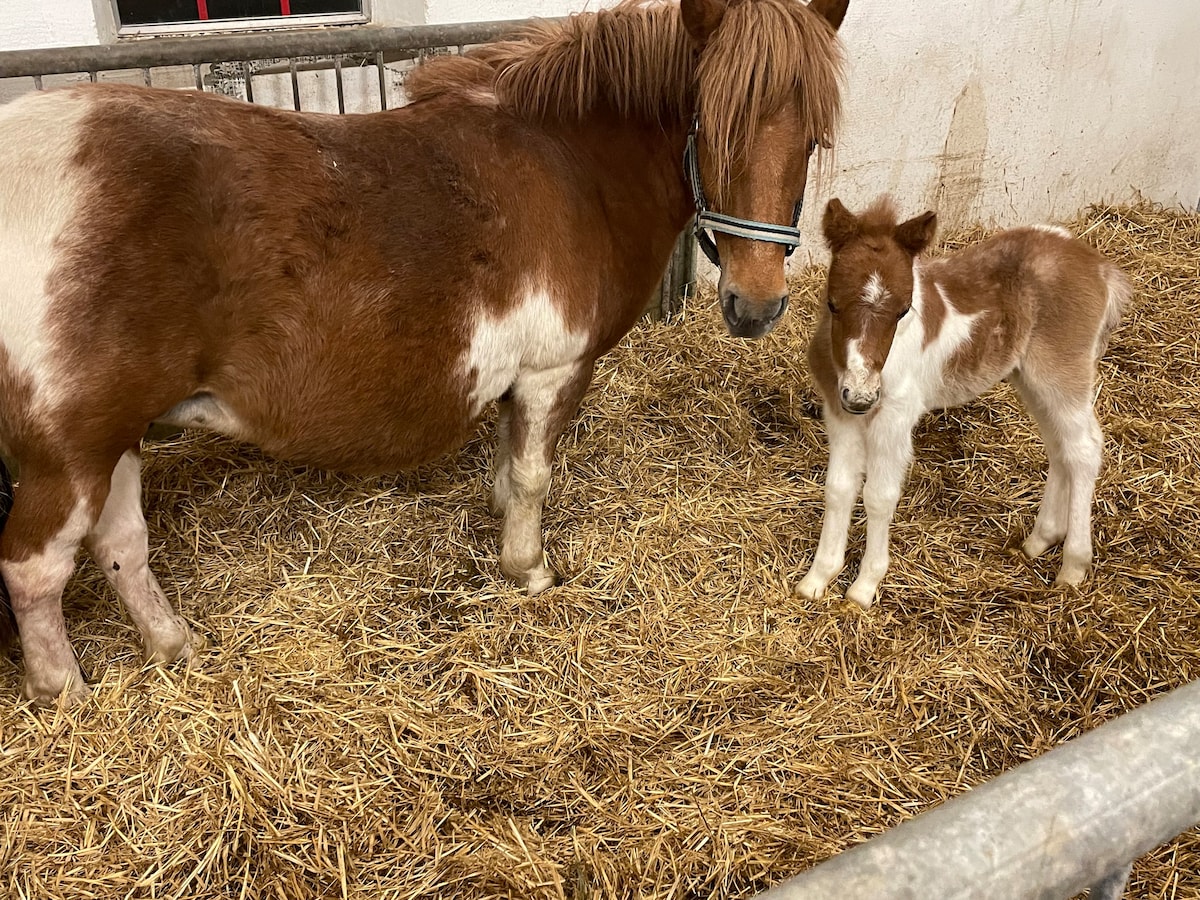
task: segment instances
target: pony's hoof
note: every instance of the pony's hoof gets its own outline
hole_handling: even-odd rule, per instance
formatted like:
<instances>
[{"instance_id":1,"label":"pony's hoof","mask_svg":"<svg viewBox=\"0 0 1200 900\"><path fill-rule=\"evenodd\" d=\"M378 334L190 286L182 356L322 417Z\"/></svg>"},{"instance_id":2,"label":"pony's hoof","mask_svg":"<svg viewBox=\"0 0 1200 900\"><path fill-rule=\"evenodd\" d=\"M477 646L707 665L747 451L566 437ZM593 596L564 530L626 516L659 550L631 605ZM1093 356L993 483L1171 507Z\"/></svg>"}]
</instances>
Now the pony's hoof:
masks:
<instances>
[{"instance_id":1,"label":"pony's hoof","mask_svg":"<svg viewBox=\"0 0 1200 900\"><path fill-rule=\"evenodd\" d=\"M795 586L792 591L793 596L812 602L820 601L824 597L827 585L821 579L808 575Z\"/></svg>"},{"instance_id":2,"label":"pony's hoof","mask_svg":"<svg viewBox=\"0 0 1200 900\"><path fill-rule=\"evenodd\" d=\"M197 640L191 629L180 617L173 623L176 627L145 641L144 648L144 660L147 664L160 665L170 665L177 662L189 663L194 656L196 650L200 648Z\"/></svg>"},{"instance_id":3,"label":"pony's hoof","mask_svg":"<svg viewBox=\"0 0 1200 900\"><path fill-rule=\"evenodd\" d=\"M1020 547L1022 553L1029 559L1036 559L1043 555L1046 551L1061 542L1062 538L1054 539L1041 536L1034 534L1030 534Z\"/></svg>"},{"instance_id":4,"label":"pony's hoof","mask_svg":"<svg viewBox=\"0 0 1200 900\"><path fill-rule=\"evenodd\" d=\"M92 692L90 687L84 682L81 676L77 679L73 677L67 683L66 687L55 690L45 685L39 685L26 678L22 688L22 695L36 706L40 708L48 708L57 705L61 696L64 707L73 708L82 705L91 697Z\"/></svg>"},{"instance_id":5,"label":"pony's hoof","mask_svg":"<svg viewBox=\"0 0 1200 900\"><path fill-rule=\"evenodd\" d=\"M527 573L526 586L528 596L532 597L559 583L559 576L552 570L544 566Z\"/></svg>"},{"instance_id":6,"label":"pony's hoof","mask_svg":"<svg viewBox=\"0 0 1200 900\"><path fill-rule=\"evenodd\" d=\"M1054 586L1063 586L1078 587L1085 579L1088 572L1088 566L1068 565L1065 564L1060 570L1055 579Z\"/></svg>"},{"instance_id":7,"label":"pony's hoof","mask_svg":"<svg viewBox=\"0 0 1200 900\"><path fill-rule=\"evenodd\" d=\"M856 582L846 591L845 598L863 610L868 610L875 602L877 591L874 586L864 586L860 585Z\"/></svg>"}]
</instances>

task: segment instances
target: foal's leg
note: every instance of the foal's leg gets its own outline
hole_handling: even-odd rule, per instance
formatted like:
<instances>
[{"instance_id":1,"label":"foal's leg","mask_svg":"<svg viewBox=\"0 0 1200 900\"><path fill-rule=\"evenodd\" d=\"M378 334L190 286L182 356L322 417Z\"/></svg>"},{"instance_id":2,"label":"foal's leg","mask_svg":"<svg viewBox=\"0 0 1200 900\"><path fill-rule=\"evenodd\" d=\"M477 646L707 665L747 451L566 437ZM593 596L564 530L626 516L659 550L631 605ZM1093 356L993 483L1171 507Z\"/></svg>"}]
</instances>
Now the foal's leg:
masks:
<instances>
[{"instance_id":1,"label":"foal's leg","mask_svg":"<svg viewBox=\"0 0 1200 900\"><path fill-rule=\"evenodd\" d=\"M505 393L497 403L496 445L494 458L493 487L489 503L491 511L498 516L504 515L507 511L511 495L511 425L513 410L513 403L510 393Z\"/></svg>"},{"instance_id":2,"label":"foal's leg","mask_svg":"<svg viewBox=\"0 0 1200 900\"><path fill-rule=\"evenodd\" d=\"M128 613L141 633L146 662L169 663L190 657L192 651L190 627L173 609L148 566L147 529L141 506L140 475L140 457L136 450L130 450L121 457L112 474L110 491L100 516L85 539L87 549L119 596Z\"/></svg>"},{"instance_id":3,"label":"foal's leg","mask_svg":"<svg viewBox=\"0 0 1200 900\"><path fill-rule=\"evenodd\" d=\"M851 516L862 484L866 460L864 440L865 430L862 424L831 408L827 402L824 415L829 447L829 458L825 487L825 506L821 533L812 566L793 592L805 600L820 600L828 586L843 568Z\"/></svg>"},{"instance_id":4,"label":"foal's leg","mask_svg":"<svg viewBox=\"0 0 1200 900\"><path fill-rule=\"evenodd\" d=\"M65 691L73 702L87 697L88 690L70 644L62 611L62 592L73 571L76 550L92 525L105 493L102 478L85 482L62 471L41 469L22 461L21 477L14 488L12 510L0 536L0 567L16 619L25 663L24 696L40 704L49 704Z\"/></svg>"},{"instance_id":5,"label":"foal's leg","mask_svg":"<svg viewBox=\"0 0 1200 900\"><path fill-rule=\"evenodd\" d=\"M1075 585L1084 580L1091 563L1091 510L1095 482L1101 468L1103 447L1103 436L1092 406L1090 380L1084 380L1082 387L1068 393L1049 385L1043 386L1026 377L1015 381L1046 442L1050 465L1045 497L1033 529L1023 548L1028 555L1035 556L1063 540L1063 559L1055 583Z\"/></svg>"},{"instance_id":6,"label":"foal's leg","mask_svg":"<svg viewBox=\"0 0 1200 900\"><path fill-rule=\"evenodd\" d=\"M1011 378L1026 408L1035 420L1042 436L1048 461L1048 471L1043 497L1033 528L1022 545L1022 552L1032 560L1060 543L1066 535L1070 486L1062 447L1063 439L1049 405L1051 401L1024 376L1019 374Z\"/></svg>"},{"instance_id":7,"label":"foal's leg","mask_svg":"<svg viewBox=\"0 0 1200 900\"><path fill-rule=\"evenodd\" d=\"M526 587L531 596L555 584L558 577L544 563L541 523L542 508L548 491L551 465L558 440L577 409L590 381L593 368L591 360L550 370L522 373L512 390L512 413L509 425L509 443L508 500L502 535L501 568L506 575Z\"/></svg>"},{"instance_id":8,"label":"foal's leg","mask_svg":"<svg viewBox=\"0 0 1200 900\"><path fill-rule=\"evenodd\" d=\"M887 409L882 409L867 429L866 440L866 479L863 488L863 502L867 517L866 545L858 576L846 592L846 598L865 609L874 602L879 584L889 568L889 529L912 459L912 428L915 423Z\"/></svg>"}]
</instances>

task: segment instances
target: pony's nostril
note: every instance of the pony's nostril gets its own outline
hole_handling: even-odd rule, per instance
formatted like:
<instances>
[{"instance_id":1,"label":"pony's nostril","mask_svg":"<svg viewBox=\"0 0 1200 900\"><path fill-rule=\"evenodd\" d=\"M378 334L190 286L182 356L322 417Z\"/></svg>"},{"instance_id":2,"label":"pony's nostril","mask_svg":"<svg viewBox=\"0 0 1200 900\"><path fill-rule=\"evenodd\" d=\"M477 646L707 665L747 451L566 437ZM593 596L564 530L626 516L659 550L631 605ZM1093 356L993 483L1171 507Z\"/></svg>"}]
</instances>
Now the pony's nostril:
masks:
<instances>
[{"instance_id":1,"label":"pony's nostril","mask_svg":"<svg viewBox=\"0 0 1200 900\"><path fill-rule=\"evenodd\" d=\"M850 394L848 388L843 388L841 395L843 402L849 402Z\"/></svg>"}]
</instances>

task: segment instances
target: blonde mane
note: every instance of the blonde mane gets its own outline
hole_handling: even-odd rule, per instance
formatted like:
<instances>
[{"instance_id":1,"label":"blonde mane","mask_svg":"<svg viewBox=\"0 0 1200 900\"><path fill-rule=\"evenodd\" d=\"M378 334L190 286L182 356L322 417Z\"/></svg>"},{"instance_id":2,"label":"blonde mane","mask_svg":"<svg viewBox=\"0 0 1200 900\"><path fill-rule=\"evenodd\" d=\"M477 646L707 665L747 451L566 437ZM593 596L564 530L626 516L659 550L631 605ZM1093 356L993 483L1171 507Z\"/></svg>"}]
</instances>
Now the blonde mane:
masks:
<instances>
[{"instance_id":1,"label":"blonde mane","mask_svg":"<svg viewBox=\"0 0 1200 900\"><path fill-rule=\"evenodd\" d=\"M472 49L466 56L436 58L413 72L405 85L411 100L417 101L455 90L484 89L494 93L500 105L526 117L579 119L604 106L624 115L657 123L686 121L697 114L717 177L717 198L735 168L749 156L754 129L761 119L799 100L807 135L832 138L840 110L841 48L832 27L798 0L733 0L708 45L698 54L683 25L678 3L625 0L610 9L535 23L508 40Z\"/></svg>"}]
</instances>

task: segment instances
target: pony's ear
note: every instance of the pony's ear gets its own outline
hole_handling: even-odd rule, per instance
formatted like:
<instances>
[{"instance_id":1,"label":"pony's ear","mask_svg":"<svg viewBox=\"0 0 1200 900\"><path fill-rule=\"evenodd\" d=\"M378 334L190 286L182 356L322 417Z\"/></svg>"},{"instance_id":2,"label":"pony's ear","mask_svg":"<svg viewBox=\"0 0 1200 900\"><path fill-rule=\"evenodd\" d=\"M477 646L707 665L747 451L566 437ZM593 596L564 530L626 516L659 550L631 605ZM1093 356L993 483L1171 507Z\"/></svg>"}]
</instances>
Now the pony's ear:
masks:
<instances>
[{"instance_id":1,"label":"pony's ear","mask_svg":"<svg viewBox=\"0 0 1200 900\"><path fill-rule=\"evenodd\" d=\"M835 30L839 29L843 21L848 8L849 0L812 0L808 5L809 9L826 19Z\"/></svg>"},{"instance_id":2,"label":"pony's ear","mask_svg":"<svg viewBox=\"0 0 1200 900\"><path fill-rule=\"evenodd\" d=\"M684 26L697 47L702 49L719 26L728 7L726 0L681 0L681 10Z\"/></svg>"},{"instance_id":3,"label":"pony's ear","mask_svg":"<svg viewBox=\"0 0 1200 900\"><path fill-rule=\"evenodd\" d=\"M897 226L895 233L895 239L899 245L914 256L921 253L933 240L937 227L936 213L932 211L927 211Z\"/></svg>"},{"instance_id":4,"label":"pony's ear","mask_svg":"<svg viewBox=\"0 0 1200 900\"><path fill-rule=\"evenodd\" d=\"M831 249L836 251L841 249L859 234L859 220L842 203L839 199L835 198L829 201L824 212L822 225L825 238Z\"/></svg>"}]
</instances>

